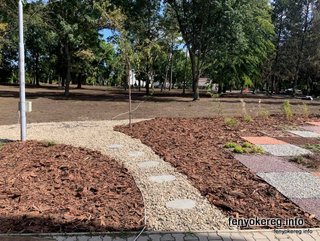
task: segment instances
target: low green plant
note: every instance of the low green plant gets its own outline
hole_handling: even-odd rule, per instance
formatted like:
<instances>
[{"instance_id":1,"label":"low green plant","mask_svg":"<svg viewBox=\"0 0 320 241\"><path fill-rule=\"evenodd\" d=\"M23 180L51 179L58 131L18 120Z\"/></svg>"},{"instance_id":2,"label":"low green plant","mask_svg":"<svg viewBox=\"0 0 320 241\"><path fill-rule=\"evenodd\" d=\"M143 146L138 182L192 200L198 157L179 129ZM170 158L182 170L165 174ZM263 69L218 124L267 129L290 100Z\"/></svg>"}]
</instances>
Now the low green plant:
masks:
<instances>
[{"instance_id":1,"label":"low green plant","mask_svg":"<svg viewBox=\"0 0 320 241\"><path fill-rule=\"evenodd\" d=\"M289 101L290 100L285 100L282 106L282 111L284 115L285 115L287 119L289 119L293 117L293 113L291 105Z\"/></svg>"},{"instance_id":2,"label":"low green plant","mask_svg":"<svg viewBox=\"0 0 320 241\"><path fill-rule=\"evenodd\" d=\"M245 151L243 147L239 145L237 145L233 150L233 152L241 154L245 152Z\"/></svg>"},{"instance_id":3,"label":"low green plant","mask_svg":"<svg viewBox=\"0 0 320 241\"><path fill-rule=\"evenodd\" d=\"M244 142L242 145L243 148L253 148L253 145L252 144L248 142Z\"/></svg>"},{"instance_id":4,"label":"low green plant","mask_svg":"<svg viewBox=\"0 0 320 241\"><path fill-rule=\"evenodd\" d=\"M263 108L259 110L258 115L259 116L263 117L264 118L268 118L270 116L270 112L266 109Z\"/></svg>"},{"instance_id":5,"label":"low green plant","mask_svg":"<svg viewBox=\"0 0 320 241\"><path fill-rule=\"evenodd\" d=\"M307 149L311 150L313 152L320 152L320 144L306 144L304 147Z\"/></svg>"},{"instance_id":6,"label":"low green plant","mask_svg":"<svg viewBox=\"0 0 320 241\"><path fill-rule=\"evenodd\" d=\"M265 152L263 148L258 146L254 146L251 148L251 152L250 153L260 154L264 154Z\"/></svg>"},{"instance_id":7,"label":"low green plant","mask_svg":"<svg viewBox=\"0 0 320 241\"><path fill-rule=\"evenodd\" d=\"M253 120L253 118L249 115L245 115L244 117L244 121L247 123L251 123Z\"/></svg>"},{"instance_id":8,"label":"low green plant","mask_svg":"<svg viewBox=\"0 0 320 241\"><path fill-rule=\"evenodd\" d=\"M225 144L224 147L227 148L235 148L238 144L231 142L229 142Z\"/></svg>"},{"instance_id":9,"label":"low green plant","mask_svg":"<svg viewBox=\"0 0 320 241\"><path fill-rule=\"evenodd\" d=\"M261 147L257 146L254 145L248 142L244 142L244 143L240 145L236 143L232 142L227 142L224 146L224 147L232 150L232 152L240 154L246 153L255 154L264 154L265 152Z\"/></svg>"},{"instance_id":10,"label":"low green plant","mask_svg":"<svg viewBox=\"0 0 320 241\"><path fill-rule=\"evenodd\" d=\"M225 120L225 124L230 127L236 127L238 123L236 119L232 118L226 118Z\"/></svg>"},{"instance_id":11,"label":"low green plant","mask_svg":"<svg viewBox=\"0 0 320 241\"><path fill-rule=\"evenodd\" d=\"M311 169L315 169L319 168L319 163L312 158L312 155L305 155L303 156L295 156L288 160L291 162L293 162Z\"/></svg>"},{"instance_id":12,"label":"low green plant","mask_svg":"<svg viewBox=\"0 0 320 241\"><path fill-rule=\"evenodd\" d=\"M53 141L42 141L43 144L47 147L51 147L56 145L57 144Z\"/></svg>"},{"instance_id":13,"label":"low green plant","mask_svg":"<svg viewBox=\"0 0 320 241\"><path fill-rule=\"evenodd\" d=\"M303 103L302 106L302 112L303 116L308 117L309 117L310 113L309 106L307 104Z\"/></svg>"}]
</instances>

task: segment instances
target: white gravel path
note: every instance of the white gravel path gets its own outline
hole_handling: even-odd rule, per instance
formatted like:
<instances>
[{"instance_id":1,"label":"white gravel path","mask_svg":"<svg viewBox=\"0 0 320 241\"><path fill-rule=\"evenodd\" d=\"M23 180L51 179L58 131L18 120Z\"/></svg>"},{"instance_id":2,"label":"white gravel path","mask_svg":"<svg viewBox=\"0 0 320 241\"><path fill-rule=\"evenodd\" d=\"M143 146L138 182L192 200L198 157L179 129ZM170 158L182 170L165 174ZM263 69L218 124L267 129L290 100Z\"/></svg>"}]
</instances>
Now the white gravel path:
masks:
<instances>
[{"instance_id":1,"label":"white gravel path","mask_svg":"<svg viewBox=\"0 0 320 241\"><path fill-rule=\"evenodd\" d=\"M118 125L127 124L127 121L86 121L82 122L40 123L28 124L28 139L52 141L59 143L67 144L84 147L100 151L105 154L116 159L130 171L143 195L145 203L147 220L148 225L151 230L168 231L202 231L228 229L227 218L215 207L209 204L207 200L201 196L198 190L192 186L185 176L177 172L169 163L165 162L159 157L148 147L139 141L121 133L113 131L113 126ZM15 140L19 139L19 125L11 125L9 126L0 126L0 139L8 139ZM185 210L168 208L167 203L178 199L192 199L196 204L194 208ZM163 182L153 182L151 176L170 175L177 177L175 180ZM160 164L151 168L141 168L141 163L146 161L156 161Z\"/></svg>"}]
</instances>

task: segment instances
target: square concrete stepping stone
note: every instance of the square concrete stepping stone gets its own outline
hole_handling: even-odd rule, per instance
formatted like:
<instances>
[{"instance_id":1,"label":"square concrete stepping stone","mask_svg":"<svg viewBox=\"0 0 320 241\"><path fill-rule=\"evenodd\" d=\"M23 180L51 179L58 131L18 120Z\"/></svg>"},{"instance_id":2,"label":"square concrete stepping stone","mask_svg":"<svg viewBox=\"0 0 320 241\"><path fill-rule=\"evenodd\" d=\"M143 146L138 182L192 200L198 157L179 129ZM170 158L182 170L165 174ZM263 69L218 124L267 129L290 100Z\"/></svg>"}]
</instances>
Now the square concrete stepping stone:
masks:
<instances>
[{"instance_id":1,"label":"square concrete stepping stone","mask_svg":"<svg viewBox=\"0 0 320 241\"><path fill-rule=\"evenodd\" d=\"M196 205L196 201L189 199L175 199L177 200L170 201L166 203L166 207L168 208L175 209L191 209L195 207Z\"/></svg>"},{"instance_id":2,"label":"square concrete stepping stone","mask_svg":"<svg viewBox=\"0 0 320 241\"><path fill-rule=\"evenodd\" d=\"M305 130L313 132L320 133L320 126L302 126L301 128Z\"/></svg>"},{"instance_id":3,"label":"square concrete stepping stone","mask_svg":"<svg viewBox=\"0 0 320 241\"><path fill-rule=\"evenodd\" d=\"M304 170L302 170L293 164L290 163L278 157L273 156L261 155L235 155L235 158L238 160L254 172L256 173L259 172L301 172Z\"/></svg>"},{"instance_id":4,"label":"square concrete stepping stone","mask_svg":"<svg viewBox=\"0 0 320 241\"><path fill-rule=\"evenodd\" d=\"M172 175L161 175L157 176L150 176L149 179L150 180L153 182L160 183L168 182L172 182L172 181L176 180L176 177Z\"/></svg>"},{"instance_id":5,"label":"square concrete stepping stone","mask_svg":"<svg viewBox=\"0 0 320 241\"><path fill-rule=\"evenodd\" d=\"M310 138L316 138L320 137L320 134L315 132L309 131L287 131L301 137Z\"/></svg>"},{"instance_id":6,"label":"square concrete stepping stone","mask_svg":"<svg viewBox=\"0 0 320 241\"><path fill-rule=\"evenodd\" d=\"M263 144L275 144L273 145L280 144L289 144L287 143L277 139L270 137L264 136L262 137L242 137L242 138L251 143L256 145Z\"/></svg>"},{"instance_id":7,"label":"square concrete stepping stone","mask_svg":"<svg viewBox=\"0 0 320 241\"><path fill-rule=\"evenodd\" d=\"M139 162L138 166L143 169L152 168L156 167L160 165L160 162L156 161L145 161L140 163Z\"/></svg>"},{"instance_id":8,"label":"square concrete stepping stone","mask_svg":"<svg viewBox=\"0 0 320 241\"><path fill-rule=\"evenodd\" d=\"M309 124L317 126L320 126L320 121L318 122L306 122Z\"/></svg>"},{"instance_id":9,"label":"square concrete stepping stone","mask_svg":"<svg viewBox=\"0 0 320 241\"><path fill-rule=\"evenodd\" d=\"M284 172L280 173L274 172L272 173L258 173L257 175L264 179L267 182L273 186L288 198L293 198L297 199L306 198L320 198L320 179L307 172Z\"/></svg>"},{"instance_id":10,"label":"square concrete stepping stone","mask_svg":"<svg viewBox=\"0 0 320 241\"><path fill-rule=\"evenodd\" d=\"M281 157L290 156L297 156L301 155L312 154L312 152L303 148L293 145L289 144L286 144L282 145L257 145L259 146L265 150L267 152L275 156L283 156Z\"/></svg>"},{"instance_id":11,"label":"square concrete stepping stone","mask_svg":"<svg viewBox=\"0 0 320 241\"><path fill-rule=\"evenodd\" d=\"M128 155L132 157L140 157L144 155L144 152L138 151L131 151L133 152L129 152Z\"/></svg>"},{"instance_id":12,"label":"square concrete stepping stone","mask_svg":"<svg viewBox=\"0 0 320 241\"><path fill-rule=\"evenodd\" d=\"M306 211L311 214L313 214L317 217L316 218L320 220L320 200L319 198L317 199L293 199L291 200L295 203L305 211Z\"/></svg>"},{"instance_id":13,"label":"square concrete stepping stone","mask_svg":"<svg viewBox=\"0 0 320 241\"><path fill-rule=\"evenodd\" d=\"M123 146L119 144L112 144L107 147L110 149L121 149Z\"/></svg>"}]
</instances>

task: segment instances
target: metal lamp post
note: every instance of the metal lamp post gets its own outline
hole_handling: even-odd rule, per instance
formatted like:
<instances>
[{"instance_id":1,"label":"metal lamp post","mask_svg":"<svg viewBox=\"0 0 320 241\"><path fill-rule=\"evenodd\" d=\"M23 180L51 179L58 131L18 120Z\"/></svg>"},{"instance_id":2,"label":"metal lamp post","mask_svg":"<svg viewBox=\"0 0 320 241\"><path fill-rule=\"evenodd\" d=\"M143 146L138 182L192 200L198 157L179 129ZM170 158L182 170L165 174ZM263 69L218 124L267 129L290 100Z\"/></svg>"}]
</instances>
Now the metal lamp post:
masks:
<instances>
[{"instance_id":1,"label":"metal lamp post","mask_svg":"<svg viewBox=\"0 0 320 241\"><path fill-rule=\"evenodd\" d=\"M20 106L19 111L20 109L20 127L21 141L26 141L27 136L26 129L26 105L25 84L25 51L24 47L23 18L23 5L22 0L19 0L18 8L19 22L19 72L20 92Z\"/></svg>"}]
</instances>

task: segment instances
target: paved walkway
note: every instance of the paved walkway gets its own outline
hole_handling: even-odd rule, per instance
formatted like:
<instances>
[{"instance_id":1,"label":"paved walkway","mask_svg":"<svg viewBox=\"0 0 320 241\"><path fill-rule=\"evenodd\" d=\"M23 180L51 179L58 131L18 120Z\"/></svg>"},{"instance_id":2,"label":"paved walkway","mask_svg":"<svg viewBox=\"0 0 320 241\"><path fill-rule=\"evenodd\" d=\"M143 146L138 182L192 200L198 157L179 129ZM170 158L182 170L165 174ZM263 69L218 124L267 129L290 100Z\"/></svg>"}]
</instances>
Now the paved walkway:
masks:
<instances>
[{"instance_id":1,"label":"paved walkway","mask_svg":"<svg viewBox=\"0 0 320 241\"><path fill-rule=\"evenodd\" d=\"M11 237L0 236L0 241L320 241L320 229L294 229L282 230L265 230L233 231L224 231L196 233L161 232L154 232L144 233L139 237L137 239L137 233L113 233L106 235L96 235L92 236L83 234L77 235L67 235L63 236L59 235L42 235L41 237L29 236L9 236Z\"/></svg>"},{"instance_id":2,"label":"paved walkway","mask_svg":"<svg viewBox=\"0 0 320 241\"><path fill-rule=\"evenodd\" d=\"M283 157L298 156L308 154L313 154L311 151L282 141L268 136L264 136L260 137L243 137L243 139L250 142L255 145L259 146L272 155L236 155L235 158L251 169L251 171L255 173L287 197L296 204L303 210L313 215L320 220L320 176L316 173L310 173L289 162ZM320 122L313 122L299 128L300 130L290 131L288 132L300 137L309 138L320 137Z\"/></svg>"}]
</instances>

